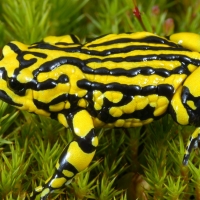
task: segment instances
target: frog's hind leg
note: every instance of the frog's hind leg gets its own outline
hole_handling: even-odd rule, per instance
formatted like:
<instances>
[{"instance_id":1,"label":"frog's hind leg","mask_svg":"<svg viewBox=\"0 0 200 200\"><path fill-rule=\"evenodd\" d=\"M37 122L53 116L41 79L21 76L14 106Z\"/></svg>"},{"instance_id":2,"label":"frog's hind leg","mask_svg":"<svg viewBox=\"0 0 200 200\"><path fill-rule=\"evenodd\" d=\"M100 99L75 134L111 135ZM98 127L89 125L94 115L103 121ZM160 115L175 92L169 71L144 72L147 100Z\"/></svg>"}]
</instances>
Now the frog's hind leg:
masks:
<instances>
[{"instance_id":1,"label":"frog's hind leg","mask_svg":"<svg viewBox=\"0 0 200 200\"><path fill-rule=\"evenodd\" d=\"M67 161L68 154L71 152L69 149L74 141L72 141L64 150L58 161L56 165L56 169L54 173L50 178L46 180L45 184L43 186L39 186L36 188L34 190L30 196L30 200L34 200L38 194L41 194L41 200L46 200L48 196L53 190L61 188L70 183L72 179L78 172L78 170L71 164Z\"/></svg>"},{"instance_id":2,"label":"frog's hind leg","mask_svg":"<svg viewBox=\"0 0 200 200\"><path fill-rule=\"evenodd\" d=\"M77 138L71 142L64 150L59 159L56 165L56 169L54 175L46 181L44 185L36 188L30 196L31 200L35 199L36 195L41 194L41 200L46 200L48 196L53 190L58 189L63 187L70 182L75 175L85 169L90 163L95 153L98 143L98 139L94 131L94 127L92 119L88 112L86 110L80 109L66 117L69 126Z\"/></svg>"},{"instance_id":3,"label":"frog's hind leg","mask_svg":"<svg viewBox=\"0 0 200 200\"><path fill-rule=\"evenodd\" d=\"M198 127L198 129L197 127L191 136L187 144L183 160L183 165L187 165L188 163L189 158L190 154L193 149L198 147L198 143L200 142L200 127Z\"/></svg>"}]
</instances>

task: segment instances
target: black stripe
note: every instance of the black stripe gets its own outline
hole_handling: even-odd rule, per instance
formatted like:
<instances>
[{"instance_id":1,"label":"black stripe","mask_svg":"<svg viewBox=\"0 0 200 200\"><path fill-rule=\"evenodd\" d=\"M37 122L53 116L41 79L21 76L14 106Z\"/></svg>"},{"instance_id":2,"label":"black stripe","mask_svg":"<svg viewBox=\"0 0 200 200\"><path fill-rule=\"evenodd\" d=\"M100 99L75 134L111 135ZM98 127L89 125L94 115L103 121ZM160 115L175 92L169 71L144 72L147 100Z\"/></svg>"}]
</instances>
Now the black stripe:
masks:
<instances>
[{"instance_id":1,"label":"black stripe","mask_svg":"<svg viewBox=\"0 0 200 200\"><path fill-rule=\"evenodd\" d=\"M84 45L77 46L73 47L67 43L63 42L56 43L55 45L63 45L67 47L61 47L55 46L54 45L42 42L41 43L37 43L29 47L29 49L44 49L53 50L64 51L68 53L78 52L89 55L106 56L113 54L126 53L137 50L142 50L163 51L191 51L189 50L178 46L174 47L165 47L142 45L129 45L122 48L112 48L100 51L94 50L92 50ZM66 46L70 46L68 47Z\"/></svg>"},{"instance_id":2,"label":"black stripe","mask_svg":"<svg viewBox=\"0 0 200 200\"><path fill-rule=\"evenodd\" d=\"M53 105L57 104L61 102L66 102L64 101L68 100L69 96L67 92L65 93L60 95L54 98L53 100L48 103L48 105Z\"/></svg>"},{"instance_id":3,"label":"black stripe","mask_svg":"<svg viewBox=\"0 0 200 200\"><path fill-rule=\"evenodd\" d=\"M84 73L102 75L120 76L133 77L139 75L139 74L148 76L151 75L155 74L160 76L163 77L168 77L173 74L183 74L183 73L187 74L188 72L187 68L183 68L182 66L178 67L171 71L164 68L155 68L147 66L143 66L139 67L127 70L123 68L118 68L112 69L110 70L105 67L101 67L93 70L90 69L92 68L84 67Z\"/></svg>"},{"instance_id":4,"label":"black stripe","mask_svg":"<svg viewBox=\"0 0 200 200\"><path fill-rule=\"evenodd\" d=\"M140 95L145 96L147 96L153 94L157 94L158 90L157 92L158 88L158 86L153 85L150 85L142 87L140 94Z\"/></svg>"},{"instance_id":5,"label":"black stripe","mask_svg":"<svg viewBox=\"0 0 200 200\"><path fill-rule=\"evenodd\" d=\"M57 97L53 99L49 103L45 103L36 99L33 99L33 102L37 108L37 109L41 109L45 111L50 112L50 117L53 119L54 119L58 120L57 116L59 116L57 115L61 113L65 114L67 109L62 109L61 111L57 112L52 112L51 110L51 113L49 107L49 106L57 104L61 102L64 102L68 100L70 95L67 93L63 94L62 94ZM74 103L73 109L76 105L77 107L77 101L75 105ZM78 97L77 100L78 102Z\"/></svg>"},{"instance_id":6,"label":"black stripe","mask_svg":"<svg viewBox=\"0 0 200 200\"><path fill-rule=\"evenodd\" d=\"M72 39L74 43L80 44L80 42L78 38L73 34L70 34L71 38Z\"/></svg>"},{"instance_id":7,"label":"black stripe","mask_svg":"<svg viewBox=\"0 0 200 200\"><path fill-rule=\"evenodd\" d=\"M77 83L78 87L82 88L83 89L94 91L94 90L98 90L103 92L108 91L119 91L125 94L139 95L141 91L141 87L137 85L129 85L117 83L105 84L96 82L92 82L85 79L81 80L80 79Z\"/></svg>"},{"instance_id":8,"label":"black stripe","mask_svg":"<svg viewBox=\"0 0 200 200\"><path fill-rule=\"evenodd\" d=\"M182 89L181 100L182 102L184 107L185 107L189 116L189 124L197 126L200 126L200 97L196 96L198 97L193 96L190 92L189 88L185 86L184 85ZM187 101L192 101L196 107L196 109L194 110L190 107L187 105Z\"/></svg>"},{"instance_id":9,"label":"black stripe","mask_svg":"<svg viewBox=\"0 0 200 200\"><path fill-rule=\"evenodd\" d=\"M95 136L95 133L93 128L92 130L86 135L87 136L82 138L80 137L77 138L77 142L82 151L86 153L91 153L95 151L96 149L97 148L92 145L92 140Z\"/></svg>"},{"instance_id":10,"label":"black stripe","mask_svg":"<svg viewBox=\"0 0 200 200\"><path fill-rule=\"evenodd\" d=\"M49 105L46 103L45 103L33 98L33 102L38 109L43 109L41 110L49 111Z\"/></svg>"},{"instance_id":11,"label":"black stripe","mask_svg":"<svg viewBox=\"0 0 200 200\"><path fill-rule=\"evenodd\" d=\"M183 51L190 52L190 50L185 49L181 47L174 48L170 47L156 47L144 45L131 45L129 46L128 46L120 48L113 48L107 49L102 51L92 50L86 47L85 46L85 50L83 45L83 48L81 49L81 53L92 55L101 56L106 56L116 54L124 53L128 53L132 51L143 50L141 51L146 51L148 54L148 50L151 51Z\"/></svg>"},{"instance_id":12,"label":"black stripe","mask_svg":"<svg viewBox=\"0 0 200 200\"><path fill-rule=\"evenodd\" d=\"M46 80L42 82L38 82L37 85L37 90L45 90L55 88L57 85L57 81L56 81L53 79L50 79Z\"/></svg>"},{"instance_id":13,"label":"black stripe","mask_svg":"<svg viewBox=\"0 0 200 200\"><path fill-rule=\"evenodd\" d=\"M76 58L60 57L61 58L57 58L50 61L48 61L44 63L39 67L35 70L33 72L34 77L36 77L39 73L44 72L49 72L53 70L54 69L58 68L58 67L68 63L69 64L74 64L78 61L77 60L82 62L81 60Z\"/></svg>"},{"instance_id":14,"label":"black stripe","mask_svg":"<svg viewBox=\"0 0 200 200\"><path fill-rule=\"evenodd\" d=\"M76 105L77 107L77 103L80 98L79 98L75 95L71 95L66 92L66 93L60 95L55 98L54 98L48 103L45 102L45 103L36 99L33 99L33 102L38 109L42 109L46 111L49 111L49 106L54 105L58 103L67 101L67 100L71 103L69 104L73 104L73 109L74 109ZM57 115L56 115L52 113L52 118L57 118ZM66 110L66 109L63 110L58 113L62 113L65 114ZM75 101L71 101L72 98L73 100L73 97L77 99Z\"/></svg>"},{"instance_id":15,"label":"black stripe","mask_svg":"<svg viewBox=\"0 0 200 200\"><path fill-rule=\"evenodd\" d=\"M81 50L81 53L92 55L101 56L106 56L116 54L124 53L128 53L132 51L138 51L136 50L146 51L148 54L148 50L151 51L155 51L156 54L156 51L175 51L173 52L179 51L183 51L190 52L190 50L178 47L177 48L167 47L156 47L144 45L131 45L129 46L128 46L120 48L113 48L107 49L102 51L92 50L89 48L83 46Z\"/></svg>"},{"instance_id":16,"label":"black stripe","mask_svg":"<svg viewBox=\"0 0 200 200\"><path fill-rule=\"evenodd\" d=\"M58 78L57 80L56 80L50 78L44 81L40 82L37 81L37 77L36 77L28 82L24 84L21 85L24 85L24 90L22 91L16 91L14 92L18 94L19 95L25 95L25 93L27 89L31 89L36 91L45 90L51 89L56 87L58 83L64 84L69 82L69 79L67 75L63 74L61 74ZM17 80L14 81L17 82ZM68 92L67 90L66 92Z\"/></svg>"},{"instance_id":17,"label":"black stripe","mask_svg":"<svg viewBox=\"0 0 200 200\"><path fill-rule=\"evenodd\" d=\"M62 74L62 76L61 74L57 80L55 80L50 78L42 82L37 82L36 88L33 88L33 85L31 89L33 89L37 91L41 90L45 90L54 88L58 85L56 84L63 83L61 84L68 83L69 81L68 76L64 74Z\"/></svg>"},{"instance_id":18,"label":"black stripe","mask_svg":"<svg viewBox=\"0 0 200 200\"><path fill-rule=\"evenodd\" d=\"M164 44L174 47L178 47L178 45L174 43L169 41L166 39L155 36L148 36L140 39L126 38L115 39L104 42L101 43L88 45L88 47L94 47L105 46L114 44L125 43L135 42L144 43L160 44Z\"/></svg>"},{"instance_id":19,"label":"black stripe","mask_svg":"<svg viewBox=\"0 0 200 200\"><path fill-rule=\"evenodd\" d=\"M119 119L124 119L124 120L133 118L142 120L146 120L150 118L157 119L158 119L162 116L155 117L153 114L155 108L150 106L151 105L147 105L144 109L140 110L136 110L132 113L128 114L125 113L123 114L119 117L114 117L109 114L109 108L105 107L101 110L99 112L97 117L102 121L105 123L113 123L117 121Z\"/></svg>"},{"instance_id":20,"label":"black stripe","mask_svg":"<svg viewBox=\"0 0 200 200\"><path fill-rule=\"evenodd\" d=\"M171 100L175 91L172 85L166 84L160 84L157 86L157 90L156 94L160 95L158 96L163 96L167 97L169 101Z\"/></svg>"},{"instance_id":21,"label":"black stripe","mask_svg":"<svg viewBox=\"0 0 200 200\"><path fill-rule=\"evenodd\" d=\"M62 166L62 169L64 169L74 173L75 176L78 172L78 171L71 163L67 162L66 163L66 159L65 162ZM61 163L60 162L60 164L61 164Z\"/></svg>"},{"instance_id":22,"label":"black stripe","mask_svg":"<svg viewBox=\"0 0 200 200\"><path fill-rule=\"evenodd\" d=\"M81 50L81 46L77 46L77 44L71 43L70 44L65 42L61 42L55 43L55 44L56 45L49 44L50 43L39 42L41 43L36 43L33 45L32 45L27 49L42 49L62 51L73 53L71 52L80 52ZM62 47L54 46L57 45L65 45L66 47ZM70 46L68 47L66 46ZM76 47L73 47L74 46Z\"/></svg>"},{"instance_id":23,"label":"black stripe","mask_svg":"<svg viewBox=\"0 0 200 200\"><path fill-rule=\"evenodd\" d=\"M169 94L170 94L169 100L170 99L172 94L173 94L174 90L173 86L172 86L168 84L159 84L158 86L148 85L150 86L141 87L137 85L129 85L117 83L104 84L102 83L87 81L89 80L83 79L85 80L79 80L77 83L78 87L82 88L83 89L94 91L94 90L98 90L103 92L110 91L119 91L123 93L124 94L131 95L129 96L141 95L145 96L151 94L158 94L161 96L165 96Z\"/></svg>"},{"instance_id":24,"label":"black stripe","mask_svg":"<svg viewBox=\"0 0 200 200\"><path fill-rule=\"evenodd\" d=\"M18 46L11 42L6 45L9 46L13 51L19 55L20 54L22 54L22 58L24 55L31 54L29 55L34 55L35 57L44 58L44 59L48 57L47 56L45 53L34 52L26 51L22 51L22 50L18 48Z\"/></svg>"},{"instance_id":25,"label":"black stripe","mask_svg":"<svg viewBox=\"0 0 200 200\"><path fill-rule=\"evenodd\" d=\"M129 56L122 58L124 57L110 57L99 59L101 58L92 58L84 60L86 62L84 63L89 63L94 62L101 63L110 61L118 63L119 62L136 62L153 61L173 61L177 61L186 63L190 63L194 64L198 66L200 65L200 60L196 60L184 55L174 54L145 54L143 55Z\"/></svg>"},{"instance_id":26,"label":"black stripe","mask_svg":"<svg viewBox=\"0 0 200 200\"><path fill-rule=\"evenodd\" d=\"M11 98L12 97L8 96L6 92L2 90L0 90L0 99L13 106L18 106L19 107L23 106L23 104L19 104L14 102Z\"/></svg>"}]
</instances>

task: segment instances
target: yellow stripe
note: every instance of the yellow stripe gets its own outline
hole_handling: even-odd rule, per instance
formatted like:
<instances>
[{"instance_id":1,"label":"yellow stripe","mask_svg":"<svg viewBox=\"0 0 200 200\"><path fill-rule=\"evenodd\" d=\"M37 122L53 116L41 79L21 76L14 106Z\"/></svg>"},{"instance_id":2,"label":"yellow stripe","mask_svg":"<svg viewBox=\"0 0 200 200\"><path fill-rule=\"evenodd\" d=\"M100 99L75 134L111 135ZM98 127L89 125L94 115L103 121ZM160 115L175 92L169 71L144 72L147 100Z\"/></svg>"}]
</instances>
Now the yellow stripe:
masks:
<instances>
[{"instance_id":1,"label":"yellow stripe","mask_svg":"<svg viewBox=\"0 0 200 200\"><path fill-rule=\"evenodd\" d=\"M188 75L182 74L183 75L178 74L174 74L166 78L154 74L152 75L146 76L142 75L138 75L135 77L118 76L104 75L95 75L95 79L93 75L86 75L86 78L91 81L104 84L116 83L130 85L136 85L142 87L150 85L154 85L156 86L160 84L169 84L176 88L180 85L187 76Z\"/></svg>"},{"instance_id":2,"label":"yellow stripe","mask_svg":"<svg viewBox=\"0 0 200 200\"><path fill-rule=\"evenodd\" d=\"M182 85L181 88L180 86L174 95L171 101L171 104L176 114L176 119L178 123L182 125L186 125L189 124L189 117L187 113L187 111L183 105L181 101L181 99Z\"/></svg>"},{"instance_id":3,"label":"yellow stripe","mask_svg":"<svg viewBox=\"0 0 200 200\"><path fill-rule=\"evenodd\" d=\"M110 70L118 68L120 68L128 70L136 68L144 67L145 66L149 66L155 69L159 68L163 68L168 70L172 70L182 65L180 61L173 61L173 60L169 62L170 61L166 61L160 60L161 61L155 60L154 61L136 62L125 62L127 61L119 62L108 61L104 62L91 62L86 65L93 69L97 69L100 68L105 67Z\"/></svg>"}]
</instances>

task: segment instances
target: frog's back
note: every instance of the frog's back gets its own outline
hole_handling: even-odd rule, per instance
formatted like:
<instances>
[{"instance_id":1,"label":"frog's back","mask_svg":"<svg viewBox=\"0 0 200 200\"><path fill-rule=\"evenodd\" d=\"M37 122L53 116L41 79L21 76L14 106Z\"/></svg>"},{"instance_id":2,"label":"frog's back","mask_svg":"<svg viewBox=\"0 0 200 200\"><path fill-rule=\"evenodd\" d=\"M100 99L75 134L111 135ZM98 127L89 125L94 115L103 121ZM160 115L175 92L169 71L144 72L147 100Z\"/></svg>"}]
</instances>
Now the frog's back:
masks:
<instances>
[{"instance_id":1,"label":"frog's back","mask_svg":"<svg viewBox=\"0 0 200 200\"><path fill-rule=\"evenodd\" d=\"M120 34L118 35L112 34L104 36L82 46L81 51L92 56L84 60L84 68L81 69L85 75L85 79L79 80L77 83L79 87L88 91L86 97L88 108L97 126L101 125L111 126L124 127L139 126L152 122L155 119L157 119L167 112L168 107L173 95L189 74L199 66L199 53L188 50L164 38L159 37L152 34L143 32L143 33Z\"/></svg>"}]
</instances>

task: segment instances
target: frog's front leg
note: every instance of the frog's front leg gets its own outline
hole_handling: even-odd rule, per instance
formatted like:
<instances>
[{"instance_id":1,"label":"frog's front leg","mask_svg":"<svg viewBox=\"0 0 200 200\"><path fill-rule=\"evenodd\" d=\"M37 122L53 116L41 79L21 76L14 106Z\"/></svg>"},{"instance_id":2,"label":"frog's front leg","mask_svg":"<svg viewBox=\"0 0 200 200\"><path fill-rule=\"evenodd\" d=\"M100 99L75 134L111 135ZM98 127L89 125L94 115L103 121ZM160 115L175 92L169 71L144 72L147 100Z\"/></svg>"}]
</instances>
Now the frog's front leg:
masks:
<instances>
[{"instance_id":1,"label":"frog's front leg","mask_svg":"<svg viewBox=\"0 0 200 200\"><path fill-rule=\"evenodd\" d=\"M197 127L191 136L186 147L186 148L183 160L183 165L187 165L188 163L189 158L190 154L193 149L198 147L198 143L200 142L200 127L198 127L198 129Z\"/></svg>"},{"instance_id":2,"label":"frog's front leg","mask_svg":"<svg viewBox=\"0 0 200 200\"><path fill-rule=\"evenodd\" d=\"M35 196L41 193L41 200L45 200L48 196L50 192L54 190L62 187L71 181L72 178L79 172L85 169L90 163L95 153L98 143L98 139L96 135L95 135L93 122L91 117L87 111L82 109L80 109L75 112L71 113L67 115L61 114L60 119L64 125L65 124L64 119L67 122L70 128L75 135L75 140L68 144L61 155L56 165L56 169L54 174L47 180L43 186L40 186L35 189L32 194L31 197L32 200L35 199Z\"/></svg>"}]
</instances>

